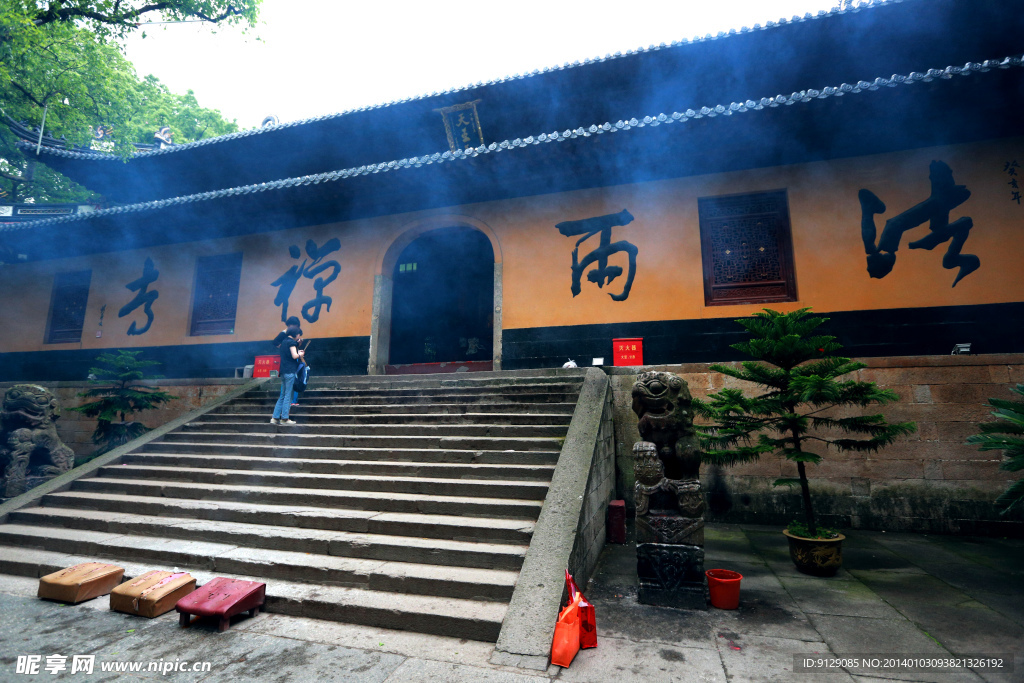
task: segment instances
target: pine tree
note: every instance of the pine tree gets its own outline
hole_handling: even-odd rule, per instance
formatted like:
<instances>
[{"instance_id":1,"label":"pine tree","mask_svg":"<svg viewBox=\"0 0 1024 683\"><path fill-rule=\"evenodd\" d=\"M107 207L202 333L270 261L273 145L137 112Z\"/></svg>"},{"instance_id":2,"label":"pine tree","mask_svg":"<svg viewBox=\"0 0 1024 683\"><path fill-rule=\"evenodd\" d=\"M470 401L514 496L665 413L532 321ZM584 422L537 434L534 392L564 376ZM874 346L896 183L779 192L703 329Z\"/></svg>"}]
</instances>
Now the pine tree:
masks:
<instances>
[{"instance_id":1,"label":"pine tree","mask_svg":"<svg viewBox=\"0 0 1024 683\"><path fill-rule=\"evenodd\" d=\"M136 383L146 379L160 379L160 375L146 375L144 370L161 364L156 361L144 361L137 358L141 351L130 351L118 350L117 354L105 353L98 356L97 361L105 367L90 368L90 383L100 385L78 395L84 398L99 398L70 409L97 419L98 423L92 438L93 442L101 446L92 457L107 452L145 434L149 429L140 422L125 420L136 413L158 408L162 404L178 398L168 393Z\"/></svg>"},{"instance_id":2,"label":"pine tree","mask_svg":"<svg viewBox=\"0 0 1024 683\"><path fill-rule=\"evenodd\" d=\"M839 378L867 366L844 357L830 355L843 349L834 337L815 333L818 327L829 319L810 315L806 308L784 314L769 309L737 322L751 332L751 339L731 346L757 360L742 362L741 368L714 364L710 369L767 389L764 393L747 398L740 389L726 389L710 395L706 401L695 401L695 410L711 423L700 427L704 462L726 465L755 460L762 455L776 453L797 464L798 478L778 479L773 485L800 486L807 531L791 524L791 533L812 538L820 536L808 485L806 465L822 461L821 450L832 447L840 451L873 452L916 430L914 422L889 423L881 414L834 418L825 412L835 407L882 405L898 400L896 393L880 389L873 383Z\"/></svg>"},{"instance_id":3,"label":"pine tree","mask_svg":"<svg viewBox=\"0 0 1024 683\"><path fill-rule=\"evenodd\" d=\"M981 433L968 437L967 443L980 446L979 451L1002 450L1005 457L999 469L1013 472L1024 470L1024 401L1017 401L991 398L987 405L995 409L992 414L998 420L978 425ZM996 501L997 505L1002 506L1004 515L1017 508L1024 508L1024 478L1012 484ZM1024 384L1017 384L1011 391L1024 397Z\"/></svg>"}]
</instances>

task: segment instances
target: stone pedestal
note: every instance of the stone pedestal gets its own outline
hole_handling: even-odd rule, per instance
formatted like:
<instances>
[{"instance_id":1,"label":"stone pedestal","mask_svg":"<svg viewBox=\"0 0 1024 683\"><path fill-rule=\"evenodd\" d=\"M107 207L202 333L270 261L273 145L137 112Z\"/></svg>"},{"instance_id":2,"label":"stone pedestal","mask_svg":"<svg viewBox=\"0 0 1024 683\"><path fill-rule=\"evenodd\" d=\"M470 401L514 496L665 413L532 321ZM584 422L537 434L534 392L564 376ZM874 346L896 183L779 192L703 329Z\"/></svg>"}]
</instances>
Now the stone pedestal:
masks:
<instances>
[{"instance_id":1,"label":"stone pedestal","mask_svg":"<svg viewBox=\"0 0 1024 683\"><path fill-rule=\"evenodd\" d=\"M638 602L651 605L704 610L708 608L708 595L704 570L704 549L698 546L651 543L637 543L639 589Z\"/></svg>"}]
</instances>

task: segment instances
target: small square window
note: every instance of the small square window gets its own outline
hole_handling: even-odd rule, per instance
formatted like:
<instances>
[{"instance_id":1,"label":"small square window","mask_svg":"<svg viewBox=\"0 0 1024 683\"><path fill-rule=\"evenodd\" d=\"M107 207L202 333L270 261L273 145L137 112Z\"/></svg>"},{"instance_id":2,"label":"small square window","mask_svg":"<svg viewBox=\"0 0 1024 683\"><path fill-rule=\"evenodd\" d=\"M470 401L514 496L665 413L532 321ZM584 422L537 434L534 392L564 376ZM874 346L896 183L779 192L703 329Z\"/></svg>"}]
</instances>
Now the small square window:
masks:
<instances>
[{"instance_id":1,"label":"small square window","mask_svg":"<svg viewBox=\"0 0 1024 683\"><path fill-rule=\"evenodd\" d=\"M797 301L787 194L786 190L759 193L699 198L698 205L706 305L729 305Z\"/></svg>"}]
</instances>

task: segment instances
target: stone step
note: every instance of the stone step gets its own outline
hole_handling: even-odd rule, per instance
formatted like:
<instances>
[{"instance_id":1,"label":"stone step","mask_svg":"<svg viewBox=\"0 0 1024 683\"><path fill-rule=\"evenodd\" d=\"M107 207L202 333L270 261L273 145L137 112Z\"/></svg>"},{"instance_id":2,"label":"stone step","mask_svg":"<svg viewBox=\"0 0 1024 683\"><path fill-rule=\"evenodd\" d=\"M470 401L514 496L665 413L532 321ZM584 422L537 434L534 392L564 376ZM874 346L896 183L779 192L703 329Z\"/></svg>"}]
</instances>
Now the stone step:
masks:
<instances>
[{"instance_id":1,"label":"stone step","mask_svg":"<svg viewBox=\"0 0 1024 683\"><path fill-rule=\"evenodd\" d=\"M194 499L246 502L277 505L293 505L409 513L536 520L542 506L540 500L527 500L410 494L372 491L334 490L302 488L260 487L218 484L201 484L168 480L139 480L94 477L74 481L72 491Z\"/></svg>"},{"instance_id":2,"label":"stone step","mask_svg":"<svg viewBox=\"0 0 1024 683\"><path fill-rule=\"evenodd\" d=\"M153 441L138 449L137 453L236 455L251 457L289 457L402 462L503 464L542 465L555 465L559 456L559 451L525 451L509 450L501 451L458 449L374 448L356 448L317 446L287 446L263 443L240 444L236 443L200 443L196 441ZM193 435L194 439L199 440L202 435Z\"/></svg>"},{"instance_id":3,"label":"stone step","mask_svg":"<svg viewBox=\"0 0 1024 683\"><path fill-rule=\"evenodd\" d=\"M125 463L98 468L98 477L105 478L174 481L205 484L246 485L252 487L279 487L297 489L320 489L384 493L395 493L478 498L498 498L543 501L548 489L548 482L504 480L427 478L419 476L386 476L331 474L316 474L300 472L278 472L265 470L195 469L180 467L146 466Z\"/></svg>"},{"instance_id":4,"label":"stone step","mask_svg":"<svg viewBox=\"0 0 1024 683\"><path fill-rule=\"evenodd\" d=\"M579 393L582 382L562 382L560 383L528 383L501 385L483 385L479 386L457 385L433 386L429 385L385 387L378 388L372 387L322 388L314 385L307 389L308 394L325 397L355 397L362 396L385 397L418 396L432 396L449 394L470 395L507 396L519 394ZM245 397L276 397L279 391L280 384L276 381L273 388L257 389L245 393Z\"/></svg>"},{"instance_id":5,"label":"stone step","mask_svg":"<svg viewBox=\"0 0 1024 683\"><path fill-rule=\"evenodd\" d=\"M265 608L268 612L338 621L366 626L404 630L488 642L496 641L507 607L505 603L407 594L399 595L387 592L276 580L267 582L267 597ZM96 559L88 556L26 548L18 546L0 546L0 572L24 576L38 577L75 564ZM130 580L149 570L174 570L173 564L127 562L113 556L107 556L125 568L125 580ZM265 580L258 575L240 575L191 569L200 586L217 576L260 581Z\"/></svg>"},{"instance_id":6,"label":"stone step","mask_svg":"<svg viewBox=\"0 0 1024 683\"><path fill-rule=\"evenodd\" d=\"M168 543L161 546L146 542L142 544L148 554L135 559L163 559L169 562L199 566L228 551L258 549L369 560L518 571L528 546L460 541L301 528L87 510L44 507L23 509L12 513L10 524L0 525L0 544L19 544L53 550L93 554L104 551L95 544L116 546L124 554L140 539L157 538ZM306 563L302 557L293 557L295 565L292 569L278 568L277 579L323 581L323 576L310 577L304 573ZM156 557L149 552L155 548L167 549L166 558ZM202 561L190 558L187 553L207 551ZM35 529L40 541L25 540L24 535L31 535ZM243 572L249 571L220 567L223 571Z\"/></svg>"},{"instance_id":7,"label":"stone step","mask_svg":"<svg viewBox=\"0 0 1024 683\"><path fill-rule=\"evenodd\" d=\"M464 413L458 414L432 413L358 414L354 415L331 411L326 408L313 409L301 405L291 407L290 412L293 419L300 415L302 424L350 425L364 427L374 427L400 425L408 429L412 428L448 425L477 427L484 426L514 426L519 427L558 426L564 435L571 420L571 414L565 413L544 414L538 413ZM268 412L249 412L236 407L234 411L209 412L202 417L202 423L227 423L268 424Z\"/></svg>"},{"instance_id":8,"label":"stone step","mask_svg":"<svg viewBox=\"0 0 1024 683\"><path fill-rule=\"evenodd\" d=\"M389 435L321 434L315 426L283 426L265 425L275 431L270 432L184 431L171 432L162 437L163 442L191 442L233 444L263 443L278 446L316 446L338 448L363 448L394 449L398 448L509 451L560 451L563 438L547 437L487 437L430 435L395 436Z\"/></svg>"},{"instance_id":9,"label":"stone step","mask_svg":"<svg viewBox=\"0 0 1024 683\"><path fill-rule=\"evenodd\" d=\"M537 393L521 394L500 394L482 393L478 394L452 393L432 395L409 394L393 396L387 393L382 393L378 396L354 396L334 397L314 395L309 391L299 399L311 405L332 405L336 406L377 404L382 405L449 404L468 404L472 405L509 404L528 406L543 406L547 404L561 404L577 401L578 392ZM273 406L279 395L279 389L273 393L247 394L238 400L250 405Z\"/></svg>"},{"instance_id":10,"label":"stone step","mask_svg":"<svg viewBox=\"0 0 1024 683\"><path fill-rule=\"evenodd\" d=\"M291 417L299 424L290 426L285 426L269 423L269 413L254 416L247 420L235 417L229 421L208 421L204 418L184 425L175 433L191 433L212 431L251 434L279 434L283 428L298 434L353 436L445 437L504 438L536 438L541 437L564 438L568 425L421 424L363 424L333 423L320 414L302 415L297 414Z\"/></svg>"},{"instance_id":11,"label":"stone step","mask_svg":"<svg viewBox=\"0 0 1024 683\"><path fill-rule=\"evenodd\" d=\"M427 402L418 404L389 404L377 403L347 404L329 412L333 414L380 416L401 415L414 419L421 415L461 415L472 416L497 414L502 415L537 416L565 416L571 419L576 403L541 403L534 405L519 403L433 403ZM206 415L215 415L253 412L256 407L265 408L274 405L275 401L247 401L243 399L236 399L211 411ZM319 410L331 408L333 404L324 399L318 404L313 404L302 395L299 408L310 414L309 408L315 406Z\"/></svg>"},{"instance_id":12,"label":"stone step","mask_svg":"<svg viewBox=\"0 0 1024 683\"><path fill-rule=\"evenodd\" d=\"M240 502L153 497L79 491L64 491L45 495L42 501L44 506L161 516L340 531L358 532L493 543L529 544L535 523L528 520L389 512L324 508L289 505L285 506Z\"/></svg>"},{"instance_id":13,"label":"stone step","mask_svg":"<svg viewBox=\"0 0 1024 683\"><path fill-rule=\"evenodd\" d=\"M310 385L322 388L404 388L424 386L447 386L451 387L478 386L497 387L520 384L541 384L582 383L585 373L585 368L565 371L544 370L541 374L534 371L509 371L461 373L373 376L365 375L338 377L311 375Z\"/></svg>"},{"instance_id":14,"label":"stone step","mask_svg":"<svg viewBox=\"0 0 1024 683\"><path fill-rule=\"evenodd\" d=\"M408 462L285 457L249 457L234 455L200 455L141 453L133 453L122 457L121 462L145 466L178 467L197 469L211 468L216 469L277 471L316 474L331 474L439 478L448 479L495 479L521 481L525 480L549 482L554 470L554 465L476 464Z\"/></svg>"}]
</instances>

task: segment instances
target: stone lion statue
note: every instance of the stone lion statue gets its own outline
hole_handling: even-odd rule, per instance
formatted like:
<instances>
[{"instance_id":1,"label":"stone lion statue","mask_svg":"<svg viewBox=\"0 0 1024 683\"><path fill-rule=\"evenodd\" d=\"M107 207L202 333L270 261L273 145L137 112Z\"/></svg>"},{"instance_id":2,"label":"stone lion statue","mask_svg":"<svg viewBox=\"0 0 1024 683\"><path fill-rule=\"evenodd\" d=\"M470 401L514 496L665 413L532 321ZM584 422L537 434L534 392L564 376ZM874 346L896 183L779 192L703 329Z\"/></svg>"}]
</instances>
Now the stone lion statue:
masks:
<instances>
[{"instance_id":1,"label":"stone lion statue","mask_svg":"<svg viewBox=\"0 0 1024 683\"><path fill-rule=\"evenodd\" d=\"M638 418L638 430L642 439L633 448L635 481L634 490L638 588L638 601L645 604L702 609L707 609L707 591L704 580L704 503L698 478L701 461L698 439L692 421L692 398L686 382L679 376L665 372L646 372L638 375L632 389L632 407Z\"/></svg>"},{"instance_id":2,"label":"stone lion statue","mask_svg":"<svg viewBox=\"0 0 1024 683\"><path fill-rule=\"evenodd\" d=\"M632 389L632 408L639 418L638 425L639 433L644 441L654 443L659 457L664 465L664 476L673 480L684 480L697 479L701 462L699 446L693 425L691 408L692 398L685 381L677 375L665 372L646 372L639 375Z\"/></svg>"},{"instance_id":3,"label":"stone lion statue","mask_svg":"<svg viewBox=\"0 0 1024 683\"><path fill-rule=\"evenodd\" d=\"M7 389L0 412L0 498L10 498L18 495L46 480L70 470L74 464L74 452L62 442L56 431L56 421L61 415L59 400L48 390L41 386L22 384Z\"/></svg>"}]
</instances>

